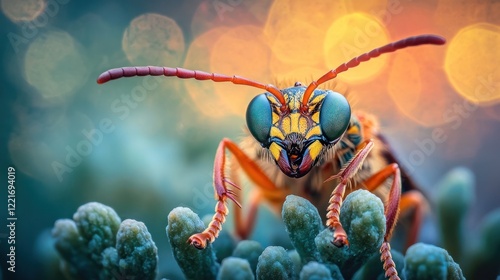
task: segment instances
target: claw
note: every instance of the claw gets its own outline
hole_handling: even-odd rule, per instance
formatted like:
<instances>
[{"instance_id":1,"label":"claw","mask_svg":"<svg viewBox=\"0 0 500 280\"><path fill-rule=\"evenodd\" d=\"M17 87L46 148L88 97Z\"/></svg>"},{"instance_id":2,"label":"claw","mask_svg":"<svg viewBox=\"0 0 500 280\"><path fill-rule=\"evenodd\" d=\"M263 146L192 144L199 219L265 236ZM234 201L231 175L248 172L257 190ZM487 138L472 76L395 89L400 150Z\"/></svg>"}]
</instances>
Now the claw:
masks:
<instances>
[{"instance_id":1,"label":"claw","mask_svg":"<svg viewBox=\"0 0 500 280\"><path fill-rule=\"evenodd\" d=\"M342 227L338 227L337 229L336 227L334 234L332 244L339 248L346 246L349 246L349 243L346 232L345 231Z\"/></svg>"},{"instance_id":2,"label":"claw","mask_svg":"<svg viewBox=\"0 0 500 280\"><path fill-rule=\"evenodd\" d=\"M339 248L341 248L345 246L349 247L349 243L347 237L343 236L343 237L338 236L340 237L336 237L332 242L332 244Z\"/></svg>"},{"instance_id":3,"label":"claw","mask_svg":"<svg viewBox=\"0 0 500 280\"><path fill-rule=\"evenodd\" d=\"M206 248L208 239L204 237L203 233L193 234L188 240L187 243L194 246L197 249L201 250Z\"/></svg>"}]
</instances>

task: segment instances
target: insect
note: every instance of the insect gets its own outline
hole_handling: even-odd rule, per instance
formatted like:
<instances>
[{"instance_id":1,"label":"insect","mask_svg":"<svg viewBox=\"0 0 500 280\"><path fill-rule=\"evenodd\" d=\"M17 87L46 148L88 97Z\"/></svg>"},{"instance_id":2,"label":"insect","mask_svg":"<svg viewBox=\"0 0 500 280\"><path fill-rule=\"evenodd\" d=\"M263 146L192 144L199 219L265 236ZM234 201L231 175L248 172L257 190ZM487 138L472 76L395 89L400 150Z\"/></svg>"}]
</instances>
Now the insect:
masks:
<instances>
[{"instance_id":1,"label":"insect","mask_svg":"<svg viewBox=\"0 0 500 280\"><path fill-rule=\"evenodd\" d=\"M266 90L251 101L246 112L247 127L251 135L239 145L228 139L223 139L218 146L214 163L214 189L216 201L215 214L205 230L190 237L188 242L199 249L203 249L217 238L228 213L227 203L229 199L240 207L235 207L236 232L243 237L247 237L253 227L259 203L264 200L277 207L281 206L287 194L296 193L312 200L315 205L326 205L326 225L333 230L333 244L338 247L349 245L348 237L339 219L341 205L348 192L361 188L374 192L385 190L381 196L385 201L386 231L380 251L386 278L399 279L390 251L389 241L394 229L400 210L413 208L418 209L423 199L414 191L401 191L412 187L408 176L401 170L378 130L375 117L362 112L352 112L351 107L345 96L332 90L317 88L341 73L375 57L407 47L427 44L440 45L445 44L445 39L435 35L418 35L391 43L354 58L332 70L306 86L299 82L288 88L280 89L273 85L260 83L241 77L176 68L151 66L115 68L104 72L96 79L99 84L123 77L142 76L170 76L232 83ZM230 177L226 173L226 151L230 152L235 160L233 169L241 169L256 186L250 199L248 212L245 219L233 188L239 189L239 178L236 172L231 172ZM420 214L416 210L410 242L415 242L420 220Z\"/></svg>"}]
</instances>

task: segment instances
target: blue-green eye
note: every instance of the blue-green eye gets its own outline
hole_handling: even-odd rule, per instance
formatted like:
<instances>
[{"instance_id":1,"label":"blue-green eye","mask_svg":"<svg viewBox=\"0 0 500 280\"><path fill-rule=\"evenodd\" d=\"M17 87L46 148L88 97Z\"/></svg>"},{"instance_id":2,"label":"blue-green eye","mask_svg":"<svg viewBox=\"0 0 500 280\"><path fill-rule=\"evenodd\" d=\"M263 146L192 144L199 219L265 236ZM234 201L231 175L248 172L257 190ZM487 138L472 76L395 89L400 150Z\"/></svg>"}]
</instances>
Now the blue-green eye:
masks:
<instances>
[{"instance_id":1,"label":"blue-green eye","mask_svg":"<svg viewBox=\"0 0 500 280\"><path fill-rule=\"evenodd\" d=\"M246 116L247 125L251 133L257 141L264 145L268 144L270 131L272 124L272 115L271 106L265 94L260 94L254 98L250 103L247 109Z\"/></svg>"},{"instance_id":2,"label":"blue-green eye","mask_svg":"<svg viewBox=\"0 0 500 280\"><path fill-rule=\"evenodd\" d=\"M319 117L320 121L320 125L322 132L323 136L330 142L336 142L343 134L346 130L349 124L351 116L351 109L349 104L345 97L339 93L330 91L327 94L324 99L320 109L320 113Z\"/></svg>"}]
</instances>

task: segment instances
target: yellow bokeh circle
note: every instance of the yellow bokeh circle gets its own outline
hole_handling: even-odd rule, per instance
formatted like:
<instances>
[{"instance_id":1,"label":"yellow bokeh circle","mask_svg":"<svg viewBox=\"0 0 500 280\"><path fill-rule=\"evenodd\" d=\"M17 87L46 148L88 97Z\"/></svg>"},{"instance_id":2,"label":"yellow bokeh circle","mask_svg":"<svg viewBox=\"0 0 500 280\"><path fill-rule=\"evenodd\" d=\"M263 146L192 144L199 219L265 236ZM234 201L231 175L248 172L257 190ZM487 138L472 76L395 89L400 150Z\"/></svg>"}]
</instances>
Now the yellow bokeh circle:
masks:
<instances>
[{"instance_id":1,"label":"yellow bokeh circle","mask_svg":"<svg viewBox=\"0 0 500 280\"><path fill-rule=\"evenodd\" d=\"M267 84L271 82L268 65L271 51L263 36L261 28L253 25L241 25L230 29L219 37L215 42L212 49L210 59L210 67L211 71L221 73L229 76L238 75L259 82L263 84ZM231 83L220 83L215 88L216 94L226 103L226 107L232 113L243 117L248 104L255 95L265 91L249 86L235 85Z\"/></svg>"},{"instance_id":2,"label":"yellow bokeh circle","mask_svg":"<svg viewBox=\"0 0 500 280\"><path fill-rule=\"evenodd\" d=\"M376 48L389 43L388 33L385 27L376 17L362 13L351 13L336 20L330 27L327 32L323 48L326 64L331 70L355 57ZM346 72L341 74L341 78L347 81L354 82L364 81L373 78L384 68L387 59L384 55L372 60L371 62L366 62L359 66Z\"/></svg>"},{"instance_id":3,"label":"yellow bokeh circle","mask_svg":"<svg viewBox=\"0 0 500 280\"><path fill-rule=\"evenodd\" d=\"M322 51L324 36L324 30L320 30L313 25L308 23L306 20L290 19L288 24L286 25L279 31L272 44L273 54L281 61L288 64L297 64L309 66L318 65L321 61L323 56Z\"/></svg>"},{"instance_id":4,"label":"yellow bokeh circle","mask_svg":"<svg viewBox=\"0 0 500 280\"><path fill-rule=\"evenodd\" d=\"M460 30L449 43L445 58L445 70L448 80L457 92L471 102L482 104L488 104L496 102L500 100L500 54L499 50L500 42L500 27L489 23L478 23L466 27Z\"/></svg>"},{"instance_id":5,"label":"yellow bokeh circle","mask_svg":"<svg viewBox=\"0 0 500 280\"><path fill-rule=\"evenodd\" d=\"M187 93L190 97L190 103L204 116L209 116L212 118L220 118L226 116L229 112L222 98L216 95L215 88L221 84L210 81L205 81L187 80L187 79L182 81L186 88ZM221 36L227 32L229 28L221 27L217 27L195 38L195 40L191 43L187 52L183 67L192 70L198 70L206 72L210 72L210 55L215 42Z\"/></svg>"}]
</instances>

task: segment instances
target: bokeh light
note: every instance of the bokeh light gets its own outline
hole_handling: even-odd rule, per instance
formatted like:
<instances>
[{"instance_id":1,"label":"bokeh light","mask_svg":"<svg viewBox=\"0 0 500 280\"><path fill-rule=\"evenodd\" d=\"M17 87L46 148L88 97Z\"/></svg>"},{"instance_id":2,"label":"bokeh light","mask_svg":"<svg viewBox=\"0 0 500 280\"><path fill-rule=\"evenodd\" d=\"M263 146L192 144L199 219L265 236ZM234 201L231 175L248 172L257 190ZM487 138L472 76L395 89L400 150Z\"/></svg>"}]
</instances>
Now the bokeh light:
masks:
<instances>
[{"instance_id":1,"label":"bokeh light","mask_svg":"<svg viewBox=\"0 0 500 280\"><path fill-rule=\"evenodd\" d=\"M498 25L500 24L500 2L498 1L483 0L467 1L443 0L436 1L436 7L433 7L434 14L431 20L440 30L443 36L451 37L456 34L459 29L479 22L483 22Z\"/></svg>"},{"instance_id":2,"label":"bokeh light","mask_svg":"<svg viewBox=\"0 0 500 280\"><path fill-rule=\"evenodd\" d=\"M86 58L81 46L74 39L71 35L66 32L60 31L52 31L41 35L34 40L30 45L25 55L24 64L24 71L27 82L37 89L40 94L45 98L64 97L73 93L87 81L89 73L89 69Z\"/></svg>"},{"instance_id":3,"label":"bokeh light","mask_svg":"<svg viewBox=\"0 0 500 280\"><path fill-rule=\"evenodd\" d=\"M306 22L312 26L319 29L316 31L325 33L330 23L341 16L347 13L345 6L341 1L319 1L321 0L309 1L305 6L303 1L299 0L276 0L273 3L269 11L266 23L264 28L264 32L271 42L277 37L279 33L289 25L292 20L296 20L299 22ZM295 36L297 41L301 42L301 37L308 34L303 34L297 33Z\"/></svg>"},{"instance_id":4,"label":"bokeh light","mask_svg":"<svg viewBox=\"0 0 500 280\"><path fill-rule=\"evenodd\" d=\"M498 48L500 45L500 26L484 23L478 23L464 28L457 33L449 43L445 59L445 69L448 79L456 91L461 95L472 102L482 104L486 104L496 102L500 99L500 57Z\"/></svg>"},{"instance_id":5,"label":"bokeh light","mask_svg":"<svg viewBox=\"0 0 500 280\"><path fill-rule=\"evenodd\" d=\"M308 23L308 21L294 18L291 18L288 23L280 30L272 44L272 48L273 52L278 59L286 63L291 64L311 65L312 66L320 64L322 59L322 51L324 36L324 30L317 29L314 25Z\"/></svg>"},{"instance_id":6,"label":"bokeh light","mask_svg":"<svg viewBox=\"0 0 500 280\"><path fill-rule=\"evenodd\" d=\"M461 99L456 97L453 93L452 89L445 81L445 77L444 73L440 72L440 61L443 51L434 46L425 46L418 48L414 48L398 52L392 55L393 63L389 73L389 78L387 88L390 95L396 104L398 108L404 115L420 125L428 127L444 124L450 121L450 119L448 111L453 110L453 105L459 103Z\"/></svg>"},{"instance_id":7,"label":"bokeh light","mask_svg":"<svg viewBox=\"0 0 500 280\"><path fill-rule=\"evenodd\" d=\"M220 84L215 82L207 81L184 80L183 83L187 90L187 94L191 97L189 103L194 105L199 112L205 116L209 116L213 118L219 118L227 115L229 109L227 108L222 98L215 94L215 87L220 86ZM210 61L211 51L216 40L223 34L227 32L228 28L219 27L211 30L197 37L190 45L185 58L184 67L188 69L209 72L210 70Z\"/></svg>"},{"instance_id":8,"label":"bokeh light","mask_svg":"<svg viewBox=\"0 0 500 280\"><path fill-rule=\"evenodd\" d=\"M220 36L216 41L213 47L210 59L210 63L211 71L221 73L232 76L236 75L248 78L267 85L271 81L268 68L268 64L270 55L270 49L265 41L261 29L252 25L243 25L232 28ZM254 95L264 91L248 86L240 86L227 83L215 86L215 89L217 94L225 103L231 112L240 116L244 116L248 104Z\"/></svg>"},{"instance_id":9,"label":"bokeh light","mask_svg":"<svg viewBox=\"0 0 500 280\"><path fill-rule=\"evenodd\" d=\"M359 13L353 13L339 18L329 27L324 44L324 55L327 67L333 69L353 58L380 46L387 44L389 41L387 31L380 21L375 17L367 14ZM342 74L341 79L353 82L365 81L376 76L383 69L386 64L387 59L384 55L380 57Z\"/></svg>"},{"instance_id":10,"label":"bokeh light","mask_svg":"<svg viewBox=\"0 0 500 280\"><path fill-rule=\"evenodd\" d=\"M276 77L288 77L290 72L299 68L310 67L322 69L326 69L323 57L323 46L326 34L331 22L346 13L345 5L339 2L313 1L304 6L302 1L285 1L279 0L273 2L270 8L263 32L266 36L268 44L271 46L273 54L270 63L271 74ZM314 73L307 73L307 76L291 77L294 79L309 79Z\"/></svg>"},{"instance_id":11,"label":"bokeh light","mask_svg":"<svg viewBox=\"0 0 500 280\"><path fill-rule=\"evenodd\" d=\"M422 94L422 79L418 62L412 55L405 53L395 54L394 61L389 77L388 92L398 105L402 112L407 112L410 116L413 112L421 109L418 104ZM406 78L410 83L399 82L402 76L406 77Z\"/></svg>"},{"instance_id":12,"label":"bokeh light","mask_svg":"<svg viewBox=\"0 0 500 280\"><path fill-rule=\"evenodd\" d=\"M266 14L266 2L260 1L230 1L226 2L220 1L202 1L196 9L191 24L191 30L192 36L197 36L218 27L233 27L239 25L257 25L264 22Z\"/></svg>"},{"instance_id":13,"label":"bokeh light","mask_svg":"<svg viewBox=\"0 0 500 280\"><path fill-rule=\"evenodd\" d=\"M266 24L265 23L268 17L268 13L273 3L273 1L240 1L238 2L242 4L241 8L246 10L255 17L256 20L260 23Z\"/></svg>"},{"instance_id":14,"label":"bokeh light","mask_svg":"<svg viewBox=\"0 0 500 280\"><path fill-rule=\"evenodd\" d=\"M122 47L129 61L135 65L154 65L176 67L180 64L182 58L185 50L184 36L182 31L176 22L172 19L166 16L152 13L147 13L133 19L123 34Z\"/></svg>"},{"instance_id":15,"label":"bokeh light","mask_svg":"<svg viewBox=\"0 0 500 280\"><path fill-rule=\"evenodd\" d=\"M230 29L219 27L197 37L190 46L186 56L184 67L189 69L220 73L231 76L236 75L248 78L266 84L271 82L268 70L270 51L259 28L252 25L241 25ZM216 118L230 114L234 114L242 117L245 113L247 104L260 90L252 87L237 85L230 83L217 83L209 81L186 81L185 83L193 102L203 114Z\"/></svg>"},{"instance_id":16,"label":"bokeh light","mask_svg":"<svg viewBox=\"0 0 500 280\"><path fill-rule=\"evenodd\" d=\"M295 82L300 82L306 85L315 80L316 80L328 71L328 70L317 68L319 67L290 67L286 68L284 67L277 72L273 73L271 82L277 86L281 88L292 87ZM325 85L321 85L320 88L325 88Z\"/></svg>"},{"instance_id":17,"label":"bokeh light","mask_svg":"<svg viewBox=\"0 0 500 280\"><path fill-rule=\"evenodd\" d=\"M99 201L111 206L123 217L143 221L151 231L159 251L158 279L183 279L165 238L165 216L176 206L190 207L201 216L213 213L213 165L215 152L222 138L227 137L238 143L245 134L244 115L250 99L264 90L246 86L191 79L148 77L118 80L100 86L94 79L105 69L133 65L158 65L242 76L265 84L272 83L283 89L298 81L307 84L341 64L372 49L408 36L430 33L445 36L447 45L409 48L375 58L319 86L346 94L353 110L372 114L380 123L380 133L388 142L400 164L430 199L434 196L436 183L447 170L460 165L470 168L477 177L477 202L466 224L476 227L484 214L500 206L497 200L500 175L494 168L499 165L500 110L499 91L500 1L490 0L461 1L449 0L414 1L382 0L367 1L359 0L284 0L228 1L208 0L131 2L126 4L115 0L91 3L63 0L0 0L4 44L0 54L3 62L3 124L4 166L15 166L20 221L16 236L24 246L17 246L18 269L31 263L33 269L16 271L21 279L60 279L43 274L42 270L59 271L59 267L46 267L55 255L35 252L50 247L48 233L57 219L70 217L80 205L89 201ZM266 226L281 218L271 215L264 206L259 211L255 237L266 235ZM53 167L54 161L69 167L60 181ZM98 135L104 121L111 121L113 129ZM423 241L439 244L439 240L423 231ZM447 140L438 143L431 138L439 130ZM225 229L232 230L233 217L230 213ZM481 99L474 99L475 88L480 88ZM81 161L67 155L82 152ZM250 190L253 184L244 180L243 189ZM266 236L263 244L277 245Z\"/></svg>"},{"instance_id":18,"label":"bokeh light","mask_svg":"<svg viewBox=\"0 0 500 280\"><path fill-rule=\"evenodd\" d=\"M347 11L352 12L362 12L370 14L376 14L385 11L390 1L386 0L365 1L361 0L340 0L340 1Z\"/></svg>"},{"instance_id":19,"label":"bokeh light","mask_svg":"<svg viewBox=\"0 0 500 280\"><path fill-rule=\"evenodd\" d=\"M16 22L28 21L32 21L38 17L44 10L47 4L45 0L25 0L21 1L15 0L1 0L0 4L3 12L11 21Z\"/></svg>"}]
</instances>

